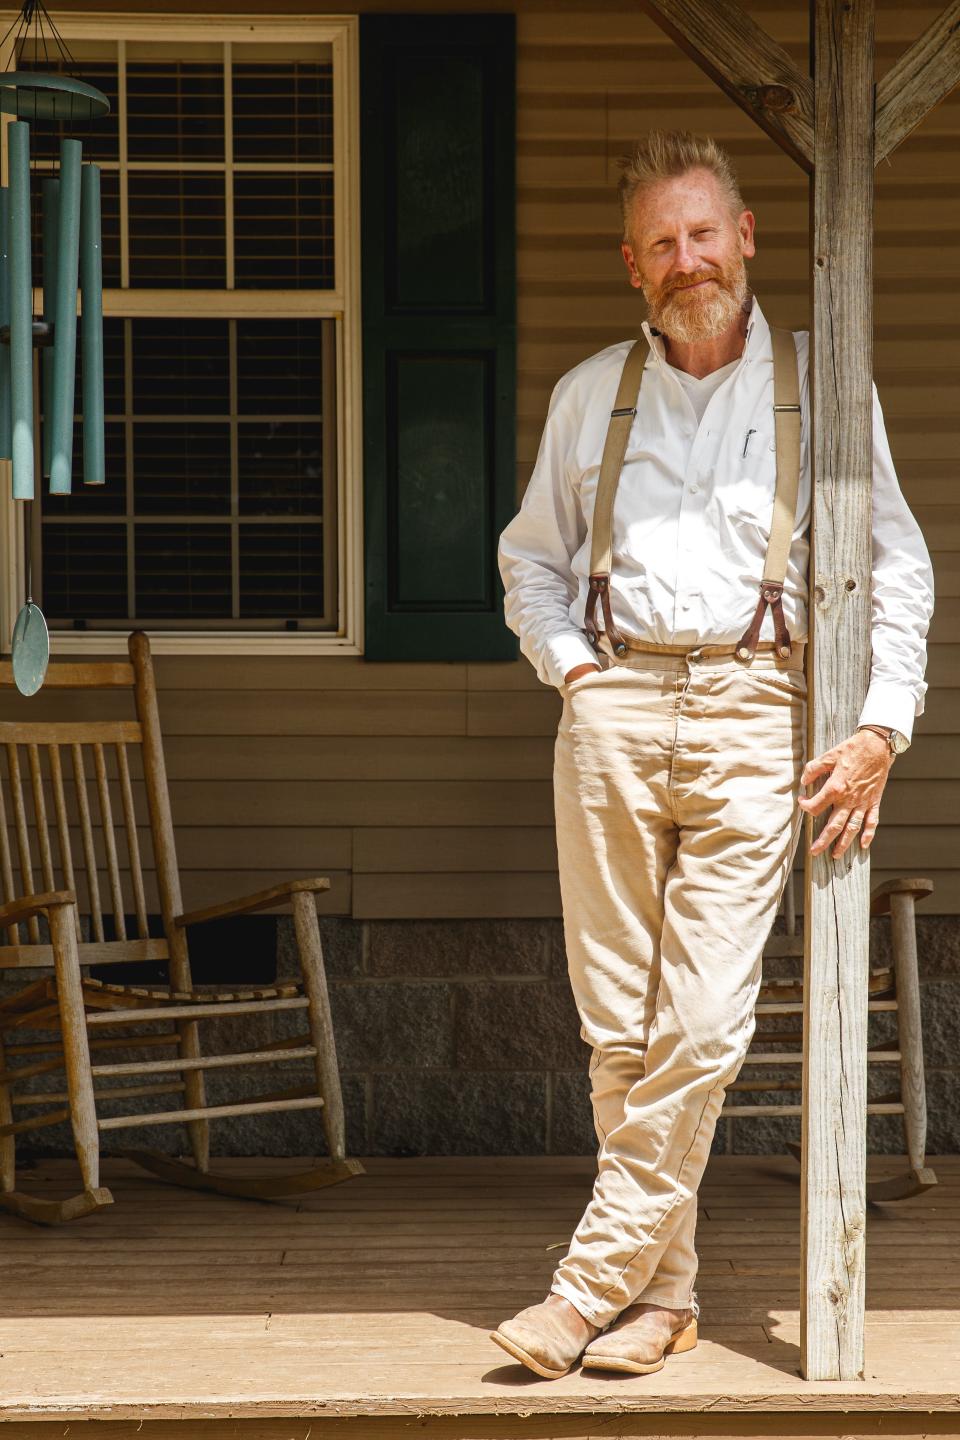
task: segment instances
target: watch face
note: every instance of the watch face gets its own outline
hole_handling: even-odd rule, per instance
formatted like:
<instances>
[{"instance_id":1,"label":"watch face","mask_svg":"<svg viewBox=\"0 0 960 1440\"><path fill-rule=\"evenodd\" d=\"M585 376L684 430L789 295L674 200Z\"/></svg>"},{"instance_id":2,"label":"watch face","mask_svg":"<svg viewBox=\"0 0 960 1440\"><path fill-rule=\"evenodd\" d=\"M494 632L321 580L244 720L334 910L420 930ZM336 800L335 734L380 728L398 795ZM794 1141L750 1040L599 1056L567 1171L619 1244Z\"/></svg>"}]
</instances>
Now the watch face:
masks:
<instances>
[{"instance_id":1,"label":"watch face","mask_svg":"<svg viewBox=\"0 0 960 1440\"><path fill-rule=\"evenodd\" d=\"M895 729L892 729L890 735L890 744L892 749L895 754L902 754L909 748L910 742L903 734Z\"/></svg>"}]
</instances>

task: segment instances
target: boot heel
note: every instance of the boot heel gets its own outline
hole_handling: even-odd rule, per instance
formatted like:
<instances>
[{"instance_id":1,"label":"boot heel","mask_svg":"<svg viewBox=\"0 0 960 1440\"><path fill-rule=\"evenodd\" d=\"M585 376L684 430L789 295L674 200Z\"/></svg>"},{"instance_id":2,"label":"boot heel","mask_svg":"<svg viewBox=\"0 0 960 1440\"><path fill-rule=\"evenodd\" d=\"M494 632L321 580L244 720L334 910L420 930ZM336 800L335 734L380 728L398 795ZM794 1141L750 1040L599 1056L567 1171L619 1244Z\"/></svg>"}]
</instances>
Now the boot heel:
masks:
<instances>
[{"instance_id":1,"label":"boot heel","mask_svg":"<svg viewBox=\"0 0 960 1440\"><path fill-rule=\"evenodd\" d=\"M695 1348L698 1342L698 1324L696 1316L680 1331L673 1338L665 1348L664 1353L682 1353Z\"/></svg>"}]
</instances>

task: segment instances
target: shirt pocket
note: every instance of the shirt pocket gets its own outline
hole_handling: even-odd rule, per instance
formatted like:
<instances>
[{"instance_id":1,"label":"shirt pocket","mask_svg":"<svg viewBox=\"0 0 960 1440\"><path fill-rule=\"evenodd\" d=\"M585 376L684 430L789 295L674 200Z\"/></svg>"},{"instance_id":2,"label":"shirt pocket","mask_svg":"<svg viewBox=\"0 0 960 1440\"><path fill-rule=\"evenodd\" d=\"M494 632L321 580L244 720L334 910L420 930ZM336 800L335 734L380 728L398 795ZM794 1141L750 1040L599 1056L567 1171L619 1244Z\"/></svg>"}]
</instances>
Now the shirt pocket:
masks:
<instances>
[{"instance_id":1,"label":"shirt pocket","mask_svg":"<svg viewBox=\"0 0 960 1440\"><path fill-rule=\"evenodd\" d=\"M770 473L775 473L776 465L776 452L775 431L772 424L765 424L758 427L752 427L740 438L735 459L736 474L742 478L755 480Z\"/></svg>"},{"instance_id":2,"label":"shirt pocket","mask_svg":"<svg viewBox=\"0 0 960 1440\"><path fill-rule=\"evenodd\" d=\"M768 529L771 521L776 482L776 452L773 428L770 426L752 430L746 443L746 454L743 454L745 439L740 437L728 473L728 481L722 488L722 504L727 517L739 525L745 524Z\"/></svg>"}]
</instances>

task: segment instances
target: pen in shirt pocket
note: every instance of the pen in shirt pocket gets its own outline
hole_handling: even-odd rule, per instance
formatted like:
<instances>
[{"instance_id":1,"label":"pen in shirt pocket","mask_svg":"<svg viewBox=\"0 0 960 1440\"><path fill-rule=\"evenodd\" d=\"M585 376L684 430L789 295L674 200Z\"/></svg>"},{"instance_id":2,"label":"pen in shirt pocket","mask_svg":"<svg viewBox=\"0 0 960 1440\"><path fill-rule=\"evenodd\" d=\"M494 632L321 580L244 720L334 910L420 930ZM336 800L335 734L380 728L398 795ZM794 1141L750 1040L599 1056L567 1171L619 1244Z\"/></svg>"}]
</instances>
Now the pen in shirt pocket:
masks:
<instances>
[{"instance_id":1,"label":"pen in shirt pocket","mask_svg":"<svg viewBox=\"0 0 960 1440\"><path fill-rule=\"evenodd\" d=\"M750 438L753 434L757 433L755 429L751 428L746 433L742 453L744 458L747 454Z\"/></svg>"}]
</instances>

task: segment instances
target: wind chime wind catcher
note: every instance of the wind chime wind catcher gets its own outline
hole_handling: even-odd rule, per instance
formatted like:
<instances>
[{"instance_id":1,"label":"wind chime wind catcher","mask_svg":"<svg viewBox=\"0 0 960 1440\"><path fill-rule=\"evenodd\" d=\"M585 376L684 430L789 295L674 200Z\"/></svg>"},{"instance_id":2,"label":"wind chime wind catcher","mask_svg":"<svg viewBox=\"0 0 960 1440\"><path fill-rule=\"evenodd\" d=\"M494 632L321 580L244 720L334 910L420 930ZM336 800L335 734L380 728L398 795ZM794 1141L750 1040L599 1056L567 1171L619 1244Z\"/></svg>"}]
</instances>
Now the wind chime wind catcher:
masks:
<instances>
[{"instance_id":1,"label":"wind chime wind catcher","mask_svg":"<svg viewBox=\"0 0 960 1440\"><path fill-rule=\"evenodd\" d=\"M16 118L6 123L7 185L0 187L0 458L12 461L12 498L25 507L26 597L13 629L12 654L15 684L25 694L34 694L42 685L50 652L46 620L31 594L31 510L38 470L48 479L51 494L68 495L72 489L78 286L81 306L83 462L83 485L105 484L100 168L83 160L81 140L61 138L58 173L41 181L42 317L33 316L32 233L30 123L82 126L110 112L107 96L74 76L75 62L40 0L28 0L0 43L0 49L15 29L11 67L0 75L0 111ZM34 347L41 351L42 427L34 406ZM25 53L32 39L32 66Z\"/></svg>"}]
</instances>

